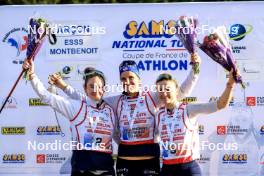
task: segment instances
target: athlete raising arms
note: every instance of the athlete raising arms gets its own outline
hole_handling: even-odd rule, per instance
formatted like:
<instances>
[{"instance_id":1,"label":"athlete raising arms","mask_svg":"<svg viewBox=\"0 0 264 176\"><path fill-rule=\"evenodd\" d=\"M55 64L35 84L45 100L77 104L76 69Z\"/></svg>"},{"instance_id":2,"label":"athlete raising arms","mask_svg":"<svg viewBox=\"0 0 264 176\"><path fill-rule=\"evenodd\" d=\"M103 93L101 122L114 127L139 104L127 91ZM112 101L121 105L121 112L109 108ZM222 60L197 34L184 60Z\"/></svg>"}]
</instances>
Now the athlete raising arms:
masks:
<instances>
[{"instance_id":1,"label":"athlete raising arms","mask_svg":"<svg viewBox=\"0 0 264 176\"><path fill-rule=\"evenodd\" d=\"M105 101L114 109L117 119L117 125L120 139L116 169L117 175L123 176L130 175L134 176L147 175L159 175L160 171L160 152L159 145L156 140L157 135L155 133L155 116L158 100L157 92L144 91L140 91L140 86L141 80L139 74L139 70L135 61L129 60L125 60L119 65L120 80L123 86L124 92L120 95L104 98ZM62 89L69 96L74 99L85 100L88 96L74 89L63 81L58 75L54 74L52 77L56 86ZM179 100L189 95L199 76L191 70L188 76L179 89L180 89L178 96ZM200 58L197 54L193 54L190 59L194 62L200 62Z\"/></svg>"},{"instance_id":2,"label":"athlete raising arms","mask_svg":"<svg viewBox=\"0 0 264 176\"><path fill-rule=\"evenodd\" d=\"M105 84L105 79L102 72L92 69L86 69L84 77L85 82L84 85L84 90L87 95L86 99L82 101L70 101L64 97L53 94L46 90L46 89L42 83L38 78L34 71L34 65L32 61L26 60L23 65L23 69L28 70L29 78L34 91L38 94L42 101L48 104L57 111L59 112L69 120L71 124L73 151L71 162L72 170L71 176L92 176L96 175L107 176L115 176L114 166L114 162L111 155L112 153L112 139L114 131L115 119L113 109L106 103L102 99L103 93L103 87Z\"/></svg>"},{"instance_id":3,"label":"athlete raising arms","mask_svg":"<svg viewBox=\"0 0 264 176\"><path fill-rule=\"evenodd\" d=\"M232 96L232 92L235 82L231 71L230 73L228 82L224 91L218 101L215 102L205 103L185 104L178 101L177 96L179 89L177 82L170 74L162 74L157 78L156 83L160 101L165 105L159 109L156 115L156 124L161 140L162 149L163 164L161 172L161 176L201 176L201 171L196 159L200 158L199 149L199 139L197 119L197 115L202 114L210 114L226 107L230 101Z\"/></svg>"}]
</instances>

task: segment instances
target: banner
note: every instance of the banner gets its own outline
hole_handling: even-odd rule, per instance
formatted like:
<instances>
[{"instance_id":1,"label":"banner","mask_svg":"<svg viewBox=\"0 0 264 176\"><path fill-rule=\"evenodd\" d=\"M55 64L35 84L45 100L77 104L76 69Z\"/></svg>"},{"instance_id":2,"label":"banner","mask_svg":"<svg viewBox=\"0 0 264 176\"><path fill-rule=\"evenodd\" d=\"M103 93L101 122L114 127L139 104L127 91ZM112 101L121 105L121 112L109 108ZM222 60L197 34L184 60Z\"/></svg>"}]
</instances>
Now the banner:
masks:
<instances>
[{"instance_id":1,"label":"banner","mask_svg":"<svg viewBox=\"0 0 264 176\"><path fill-rule=\"evenodd\" d=\"M0 38L1 68L0 81L0 98L2 103L20 72L26 54L28 25L30 17L37 15L48 20L57 36L57 44L52 44L46 40L35 60L35 70L42 82L48 87L48 75L59 71L63 73L64 80L75 88L83 91L82 73L85 67L92 66L104 72L108 85L120 85L118 65L124 60L131 59L138 63L143 85L153 85L158 75L163 72L171 73L180 83L184 81L191 69L189 55L175 33L174 23L182 15L191 16L198 19L199 23L198 37L200 41L217 27L224 26L228 29L230 42L242 76L247 86L243 91L238 84L235 88L234 97L228 108L213 114L199 116L199 127L201 154L199 161L203 175L234 176L264 175L264 92L264 62L263 58L264 44L264 16L261 12L264 8L264 2L228 2L224 3L178 3L156 4L124 4L102 5L50 5L28 6L0 6L1 27ZM61 146L71 140L70 124L68 120L41 101L32 88L29 82L21 80L0 116L1 133L0 138L0 174L31 174L35 175L62 174L70 174L70 164L71 152L55 148L55 146ZM187 102L208 102L218 99L225 87L228 73L200 50L197 50L202 59L199 80ZM105 97L118 94L119 92L105 93ZM58 91L59 95L66 97L63 91ZM55 117L58 116L60 129ZM44 150L47 146L50 150Z\"/></svg>"}]
</instances>

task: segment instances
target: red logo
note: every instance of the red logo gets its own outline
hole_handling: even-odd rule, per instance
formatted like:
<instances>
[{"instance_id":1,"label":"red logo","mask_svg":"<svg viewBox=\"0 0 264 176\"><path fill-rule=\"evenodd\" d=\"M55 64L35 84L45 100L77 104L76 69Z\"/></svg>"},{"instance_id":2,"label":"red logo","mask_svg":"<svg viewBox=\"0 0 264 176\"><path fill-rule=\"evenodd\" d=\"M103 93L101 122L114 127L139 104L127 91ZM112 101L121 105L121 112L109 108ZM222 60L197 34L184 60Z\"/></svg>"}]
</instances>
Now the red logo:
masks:
<instances>
[{"instance_id":1,"label":"red logo","mask_svg":"<svg viewBox=\"0 0 264 176\"><path fill-rule=\"evenodd\" d=\"M133 111L136 107L136 104L130 104L131 111L132 109Z\"/></svg>"},{"instance_id":2,"label":"red logo","mask_svg":"<svg viewBox=\"0 0 264 176\"><path fill-rule=\"evenodd\" d=\"M256 98L254 97L247 97L247 106L256 106Z\"/></svg>"},{"instance_id":3,"label":"red logo","mask_svg":"<svg viewBox=\"0 0 264 176\"><path fill-rule=\"evenodd\" d=\"M220 135L225 135L226 133L226 126L217 126L217 134Z\"/></svg>"},{"instance_id":4,"label":"red logo","mask_svg":"<svg viewBox=\"0 0 264 176\"><path fill-rule=\"evenodd\" d=\"M45 154L38 154L36 157L36 162L39 163L45 163Z\"/></svg>"}]
</instances>

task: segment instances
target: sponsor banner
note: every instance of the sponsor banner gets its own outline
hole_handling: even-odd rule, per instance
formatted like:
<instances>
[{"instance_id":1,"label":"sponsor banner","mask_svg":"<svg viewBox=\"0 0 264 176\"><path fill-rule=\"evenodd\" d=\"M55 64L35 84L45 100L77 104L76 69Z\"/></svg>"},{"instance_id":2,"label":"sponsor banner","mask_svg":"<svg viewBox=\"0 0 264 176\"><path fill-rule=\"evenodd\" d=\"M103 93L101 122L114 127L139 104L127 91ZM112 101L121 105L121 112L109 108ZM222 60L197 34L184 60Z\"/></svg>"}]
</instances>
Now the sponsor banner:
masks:
<instances>
[{"instance_id":1,"label":"sponsor banner","mask_svg":"<svg viewBox=\"0 0 264 176\"><path fill-rule=\"evenodd\" d=\"M26 158L25 155L26 154L4 154L2 158L2 163L6 164L21 163L25 163Z\"/></svg>"},{"instance_id":2,"label":"sponsor banner","mask_svg":"<svg viewBox=\"0 0 264 176\"><path fill-rule=\"evenodd\" d=\"M36 157L36 163L39 164L59 164L64 163L67 158L64 156L60 156L60 154L37 154Z\"/></svg>"},{"instance_id":3,"label":"sponsor banner","mask_svg":"<svg viewBox=\"0 0 264 176\"><path fill-rule=\"evenodd\" d=\"M25 127L1 127L1 134L4 135L24 135L26 132Z\"/></svg>"},{"instance_id":4,"label":"sponsor banner","mask_svg":"<svg viewBox=\"0 0 264 176\"><path fill-rule=\"evenodd\" d=\"M59 126L39 126L37 129L37 135L59 135L61 134L61 130Z\"/></svg>"},{"instance_id":5,"label":"sponsor banner","mask_svg":"<svg viewBox=\"0 0 264 176\"><path fill-rule=\"evenodd\" d=\"M235 125L230 125L228 126L217 126L217 135L243 135L247 133L248 131L248 129L243 128L238 125L234 126Z\"/></svg>"},{"instance_id":6,"label":"sponsor banner","mask_svg":"<svg viewBox=\"0 0 264 176\"><path fill-rule=\"evenodd\" d=\"M29 30L27 21L36 13L50 22L49 30L57 35L57 41L52 45L47 37L35 59L35 72L47 90L48 86L48 76L58 71L66 83L83 93L83 72L86 67L93 67L103 72L106 78L106 83L111 86L120 86L119 64L124 60L133 60L138 64L142 85L153 86L158 75L162 73L171 73L179 85L179 90L184 91L186 86L185 81L191 70L190 55L177 36L175 25L177 20L180 16L187 15L198 19L199 27L198 39L201 43L204 36L213 31L216 27L225 26L227 30L227 36L231 44L236 63L248 88L241 90L239 86L235 86L232 100L227 108L210 115L202 114L197 115L197 135L201 138L200 143L205 145L198 160L202 165L202 175L234 176L263 175L263 164L255 164L259 162L263 163L263 151L264 121L262 117L264 113L263 54L264 49L263 40L264 16L261 12L264 8L264 2L216 2L212 3L195 3L145 4L81 5L61 5L47 6L43 5L27 6L2 6L0 18L6 24L1 26L0 43L1 63L0 86L0 103L2 104L9 91L21 70L21 65L25 59L28 43L27 34ZM68 119L63 117L59 110L55 111L48 104L41 101L41 97L33 90L30 81L21 80L0 115L1 132L0 137L0 145L2 162L0 164L0 174L8 175L13 172L20 174L29 173L33 175L70 174L65 168L71 168L69 159L64 157L71 155L71 151L57 150L27 150L28 140L41 147L53 143L54 138L60 138L61 144L69 143L71 136L70 123ZM198 81L187 97L179 101L189 104L196 103L207 103L219 100L228 79L228 73L199 49L196 49L202 60ZM146 131L146 126L139 129L127 130L128 136L136 136ZM62 90L57 89L57 96L61 96L66 101L72 102ZM105 92L105 97L118 94L116 92ZM229 148L234 149L228 145L233 144L239 148L228 152ZM113 154L117 154L117 146L115 145ZM235 6L235 11L229 11ZM124 15L120 15L121 10ZM13 15L15 11L18 15Z\"/></svg>"},{"instance_id":7,"label":"sponsor banner","mask_svg":"<svg viewBox=\"0 0 264 176\"><path fill-rule=\"evenodd\" d=\"M97 22L89 21L55 21L50 25L51 31L57 36L57 40L55 44L48 44L46 51L47 57L50 61L58 61L58 59L100 59L99 55L100 35L106 35L106 29Z\"/></svg>"},{"instance_id":8,"label":"sponsor banner","mask_svg":"<svg viewBox=\"0 0 264 176\"><path fill-rule=\"evenodd\" d=\"M42 102L40 98L31 98L27 101L29 102L29 106L47 106L48 104Z\"/></svg>"}]
</instances>

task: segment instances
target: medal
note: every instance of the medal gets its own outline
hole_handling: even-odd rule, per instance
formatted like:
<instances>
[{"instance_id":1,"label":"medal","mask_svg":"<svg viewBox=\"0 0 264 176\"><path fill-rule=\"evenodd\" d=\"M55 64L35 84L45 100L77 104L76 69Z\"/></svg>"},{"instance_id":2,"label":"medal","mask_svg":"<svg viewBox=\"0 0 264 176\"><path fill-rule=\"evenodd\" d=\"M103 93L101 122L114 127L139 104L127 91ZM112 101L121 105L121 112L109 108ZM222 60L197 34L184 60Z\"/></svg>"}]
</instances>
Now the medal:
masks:
<instances>
[{"instance_id":1,"label":"medal","mask_svg":"<svg viewBox=\"0 0 264 176\"><path fill-rule=\"evenodd\" d=\"M85 147L92 147L93 143L97 142L96 141L95 138L96 140L95 134L95 130L99 121L100 121L99 114L99 113L94 111L93 109L92 111L90 107L88 110L88 113L89 123L91 130L91 132L85 133L84 138L84 143Z\"/></svg>"},{"instance_id":2,"label":"medal","mask_svg":"<svg viewBox=\"0 0 264 176\"><path fill-rule=\"evenodd\" d=\"M85 148L89 148L93 146L92 145L94 142L94 136L93 135L89 133L85 133L84 138L84 144Z\"/></svg>"},{"instance_id":3,"label":"medal","mask_svg":"<svg viewBox=\"0 0 264 176\"><path fill-rule=\"evenodd\" d=\"M144 103L145 97L145 93L143 92L137 99L136 105L135 105L134 109L130 108L129 107L127 97L124 97L123 102L124 102L123 105L124 107L123 108L125 111L125 115L126 115L128 119L129 129L132 130L136 116L139 110L139 108L142 108L144 104L143 101Z\"/></svg>"},{"instance_id":4,"label":"medal","mask_svg":"<svg viewBox=\"0 0 264 176\"><path fill-rule=\"evenodd\" d=\"M163 147L162 155L164 158L168 157L168 150L167 150L164 148Z\"/></svg>"},{"instance_id":5,"label":"medal","mask_svg":"<svg viewBox=\"0 0 264 176\"><path fill-rule=\"evenodd\" d=\"M170 145L175 141L173 140L174 136L175 128L177 124L177 120L178 121L180 116L179 109L175 109L173 113L172 117L169 117L166 107L165 109L165 113L163 117L164 119L164 123L165 121L168 136L169 140L169 143L168 144ZM170 150L172 149L167 149Z\"/></svg>"},{"instance_id":6,"label":"medal","mask_svg":"<svg viewBox=\"0 0 264 176\"><path fill-rule=\"evenodd\" d=\"M129 139L128 132L128 128L123 128L123 137L122 135L123 139L124 140L128 140Z\"/></svg>"}]
</instances>

